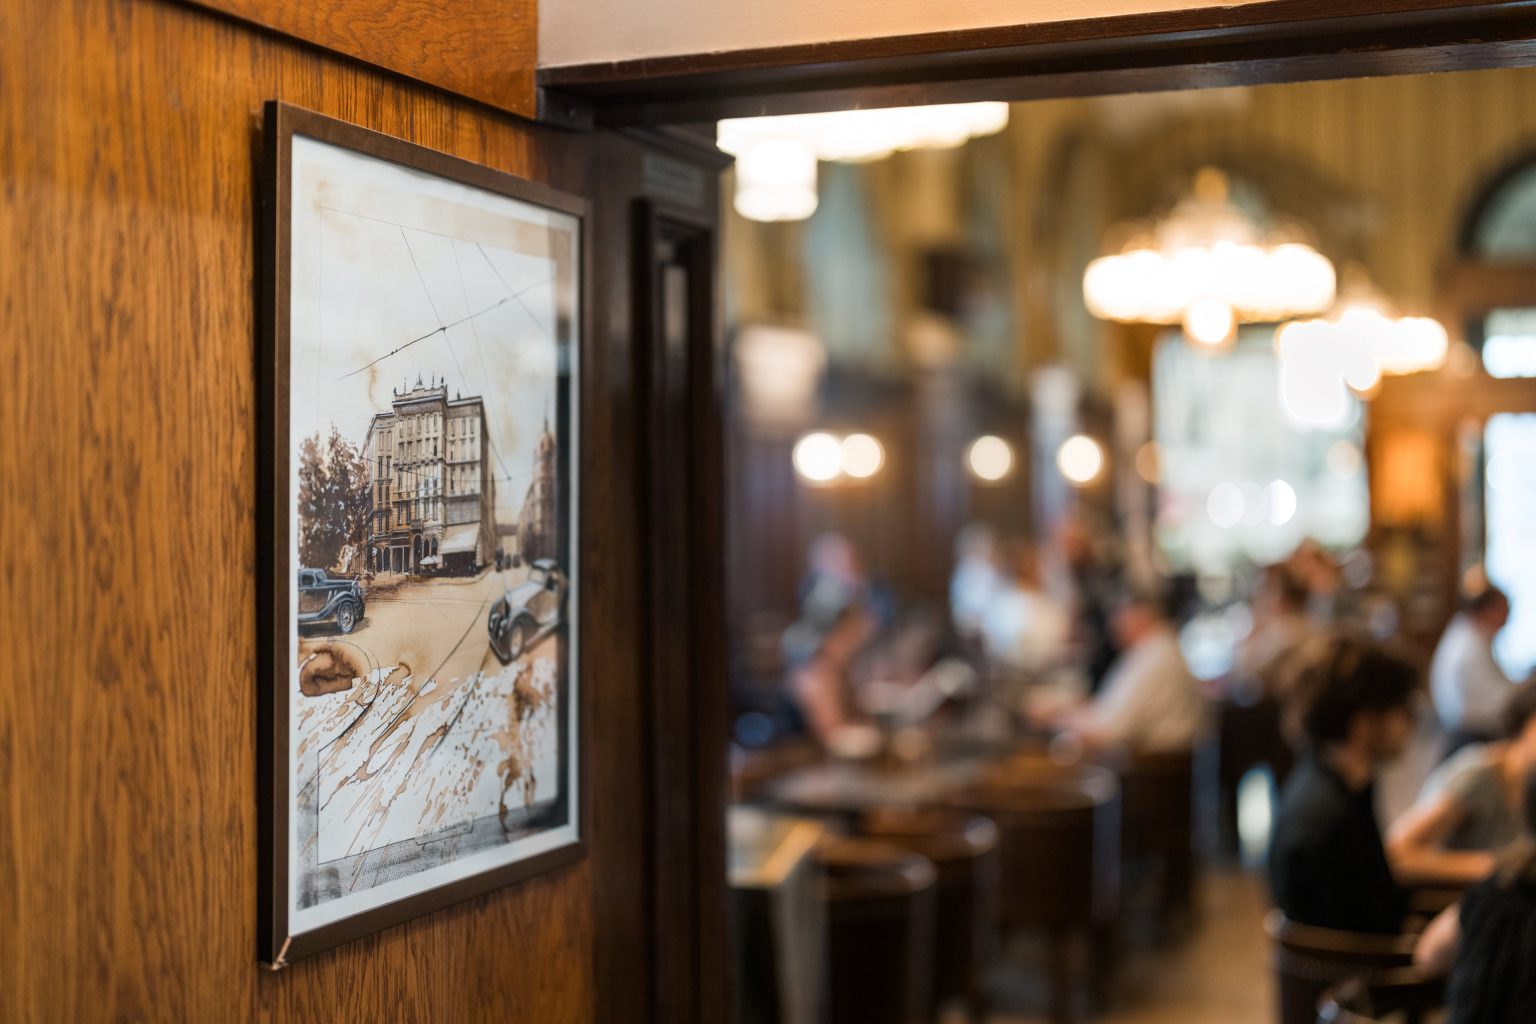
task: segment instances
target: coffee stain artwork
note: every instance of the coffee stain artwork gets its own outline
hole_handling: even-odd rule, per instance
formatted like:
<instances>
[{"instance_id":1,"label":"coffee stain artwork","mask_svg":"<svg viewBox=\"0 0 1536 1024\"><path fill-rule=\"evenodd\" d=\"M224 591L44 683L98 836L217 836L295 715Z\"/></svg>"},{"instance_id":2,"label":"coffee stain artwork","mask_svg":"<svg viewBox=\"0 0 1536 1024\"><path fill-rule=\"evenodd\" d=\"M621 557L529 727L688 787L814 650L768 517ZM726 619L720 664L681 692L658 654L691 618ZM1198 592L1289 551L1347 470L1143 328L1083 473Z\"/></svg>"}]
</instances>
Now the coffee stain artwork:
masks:
<instances>
[{"instance_id":1,"label":"coffee stain artwork","mask_svg":"<svg viewBox=\"0 0 1536 1024\"><path fill-rule=\"evenodd\" d=\"M420 678L406 664L380 666L312 695L305 693L295 723L295 781L300 789L314 788L317 866L354 859L404 843L424 844L469 831L481 820L494 821L504 840L526 829L528 812L555 798L559 748L556 703L558 668L557 645L549 639L523 659L505 667L495 663L463 675ZM301 680L311 665L316 676L334 676L333 665L356 665L323 644L301 658ZM523 811L522 817L509 813L509 806ZM366 886L366 870L356 880Z\"/></svg>"},{"instance_id":2,"label":"coffee stain artwork","mask_svg":"<svg viewBox=\"0 0 1536 1024\"><path fill-rule=\"evenodd\" d=\"M569 853L580 845L575 660L577 344L580 333L580 217L571 211L423 171L317 139L292 139L286 367L286 542L291 584L285 680L270 711L278 742L276 798L284 801L274 889L289 895L287 928L303 934L508 865Z\"/></svg>"}]
</instances>

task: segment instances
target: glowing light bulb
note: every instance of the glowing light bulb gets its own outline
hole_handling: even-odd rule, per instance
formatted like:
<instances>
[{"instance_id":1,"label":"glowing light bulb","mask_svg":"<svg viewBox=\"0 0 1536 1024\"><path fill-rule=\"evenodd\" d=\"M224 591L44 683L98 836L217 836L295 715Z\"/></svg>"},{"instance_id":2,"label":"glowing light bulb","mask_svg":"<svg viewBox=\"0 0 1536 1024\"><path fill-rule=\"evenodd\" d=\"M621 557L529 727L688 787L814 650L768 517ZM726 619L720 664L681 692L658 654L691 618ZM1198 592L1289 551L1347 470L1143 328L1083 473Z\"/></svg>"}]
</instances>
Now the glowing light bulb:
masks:
<instances>
[{"instance_id":1,"label":"glowing light bulb","mask_svg":"<svg viewBox=\"0 0 1536 1024\"><path fill-rule=\"evenodd\" d=\"M836 436L824 432L815 432L802 436L793 449L792 458L796 470L805 479L814 483L826 483L836 479L841 470L842 455L841 444Z\"/></svg>"},{"instance_id":2,"label":"glowing light bulb","mask_svg":"<svg viewBox=\"0 0 1536 1024\"><path fill-rule=\"evenodd\" d=\"M1191 339L1210 347L1219 346L1232 337L1236 323L1235 313L1231 305L1221 299L1203 298L1192 303L1185 311L1183 324L1185 332Z\"/></svg>"},{"instance_id":3,"label":"glowing light bulb","mask_svg":"<svg viewBox=\"0 0 1536 1024\"><path fill-rule=\"evenodd\" d=\"M972 442L967 451L966 462L972 474L983 481L996 482L1007 476L1012 469L1014 461L1013 450L1006 440L993 435L984 435Z\"/></svg>"},{"instance_id":4,"label":"glowing light bulb","mask_svg":"<svg viewBox=\"0 0 1536 1024\"><path fill-rule=\"evenodd\" d=\"M1291 521L1298 510L1298 499L1294 488L1285 480L1275 479L1266 487L1266 496L1268 508L1268 520L1272 525L1281 526Z\"/></svg>"},{"instance_id":5,"label":"glowing light bulb","mask_svg":"<svg viewBox=\"0 0 1536 1024\"><path fill-rule=\"evenodd\" d=\"M1104 464L1104 451L1097 441L1085 435L1079 434L1068 438L1061 446L1057 455L1057 466L1068 482L1081 486L1090 483L1099 476Z\"/></svg>"},{"instance_id":6,"label":"glowing light bulb","mask_svg":"<svg viewBox=\"0 0 1536 1024\"><path fill-rule=\"evenodd\" d=\"M874 476L883 465L883 449L879 441L871 435L863 433L855 433L847 437L841 442L839 454L841 471L852 478L865 479Z\"/></svg>"}]
</instances>

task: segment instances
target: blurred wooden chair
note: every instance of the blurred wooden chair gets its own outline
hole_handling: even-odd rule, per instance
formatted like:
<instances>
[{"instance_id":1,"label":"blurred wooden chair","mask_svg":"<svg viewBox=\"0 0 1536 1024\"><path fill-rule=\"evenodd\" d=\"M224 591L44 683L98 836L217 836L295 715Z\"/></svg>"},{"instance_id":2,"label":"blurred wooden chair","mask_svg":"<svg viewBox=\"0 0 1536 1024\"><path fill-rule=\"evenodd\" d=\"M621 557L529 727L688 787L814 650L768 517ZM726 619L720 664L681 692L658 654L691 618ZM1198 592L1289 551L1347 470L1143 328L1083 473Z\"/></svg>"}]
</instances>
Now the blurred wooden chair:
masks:
<instances>
[{"instance_id":1,"label":"blurred wooden chair","mask_svg":"<svg viewBox=\"0 0 1536 1024\"><path fill-rule=\"evenodd\" d=\"M883 808L866 813L857 826L862 836L905 848L926 857L936 869L936 926L933 933L932 1017L937 1020L945 1002L953 999L962 1001L973 1024L987 1020L989 1009L985 973L995 954L997 892L999 883L998 828L991 819L959 810Z\"/></svg>"},{"instance_id":2,"label":"blurred wooden chair","mask_svg":"<svg viewBox=\"0 0 1536 1024\"><path fill-rule=\"evenodd\" d=\"M1282 787L1294 766L1295 754L1283 732L1281 707L1272 697L1253 696L1247 700L1225 699L1218 704L1216 710L1218 758L1218 849L1223 857L1235 861L1241 856L1241 839L1238 826L1238 803L1242 780L1254 768L1267 767L1277 789Z\"/></svg>"},{"instance_id":3,"label":"blurred wooden chair","mask_svg":"<svg viewBox=\"0 0 1536 1024\"><path fill-rule=\"evenodd\" d=\"M1416 937L1409 935L1388 936L1354 933L1299 924L1288 920L1276 910L1266 919L1265 928L1271 940L1278 1006L1278 1024L1315 1024L1321 999L1329 988L1354 978L1370 978L1384 971L1411 966Z\"/></svg>"},{"instance_id":4,"label":"blurred wooden chair","mask_svg":"<svg viewBox=\"0 0 1536 1024\"><path fill-rule=\"evenodd\" d=\"M1101 1002L1112 960L1115 924L1119 911L1120 825L1120 788L1113 773L1095 766L1044 767L1036 774L1014 768L993 773L959 798L959 804L993 819L999 828L1001 873L999 904L1005 930L1039 930L1050 938L1050 999L1052 1020L1070 1022L1083 971L1080 965L1083 948L1091 948L1093 972L1086 978L1094 995Z\"/></svg>"},{"instance_id":5,"label":"blurred wooden chair","mask_svg":"<svg viewBox=\"0 0 1536 1024\"><path fill-rule=\"evenodd\" d=\"M1195 804L1196 754L1186 751L1135 754L1124 761L1120 773L1123 807L1123 850L1127 888L1133 885L1152 894L1160 925L1176 919L1187 922L1193 914L1196 876L1195 835Z\"/></svg>"},{"instance_id":6,"label":"blurred wooden chair","mask_svg":"<svg viewBox=\"0 0 1536 1024\"><path fill-rule=\"evenodd\" d=\"M1436 1019L1446 1004L1446 979L1427 977L1414 968L1385 971L1368 978L1354 978L1333 987L1322 998L1317 1017L1320 1024L1423 1024Z\"/></svg>"},{"instance_id":7,"label":"blurred wooden chair","mask_svg":"<svg viewBox=\"0 0 1536 1024\"><path fill-rule=\"evenodd\" d=\"M734 1024L821 1024L825 1005L825 905L821 869L814 852L826 832L820 823L737 805L728 814L728 876L730 888L735 1007Z\"/></svg>"},{"instance_id":8,"label":"blurred wooden chair","mask_svg":"<svg viewBox=\"0 0 1536 1024\"><path fill-rule=\"evenodd\" d=\"M936 871L928 859L901 847L871 840L829 837L820 844L817 855L825 876L830 1024L923 1024L930 1012Z\"/></svg>"}]
</instances>

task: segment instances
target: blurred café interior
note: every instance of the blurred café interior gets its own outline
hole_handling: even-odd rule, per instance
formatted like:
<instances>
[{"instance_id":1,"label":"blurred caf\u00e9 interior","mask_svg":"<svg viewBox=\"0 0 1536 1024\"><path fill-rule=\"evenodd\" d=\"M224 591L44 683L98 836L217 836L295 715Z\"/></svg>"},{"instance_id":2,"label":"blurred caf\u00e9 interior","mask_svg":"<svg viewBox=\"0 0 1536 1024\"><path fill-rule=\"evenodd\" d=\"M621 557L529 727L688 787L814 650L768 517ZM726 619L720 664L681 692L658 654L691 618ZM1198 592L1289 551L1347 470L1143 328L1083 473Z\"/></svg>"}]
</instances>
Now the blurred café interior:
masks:
<instances>
[{"instance_id":1,"label":"blurred caf\u00e9 interior","mask_svg":"<svg viewBox=\"0 0 1536 1024\"><path fill-rule=\"evenodd\" d=\"M1536 710L1526 681L1536 663L1536 71L1496 71L720 121L717 138L737 162L724 187L721 269L729 374L727 485L731 788L729 851L736 1014L747 1022L1310 1021L1536 1019L1533 984L1527 772L1536 762Z\"/></svg>"}]
</instances>

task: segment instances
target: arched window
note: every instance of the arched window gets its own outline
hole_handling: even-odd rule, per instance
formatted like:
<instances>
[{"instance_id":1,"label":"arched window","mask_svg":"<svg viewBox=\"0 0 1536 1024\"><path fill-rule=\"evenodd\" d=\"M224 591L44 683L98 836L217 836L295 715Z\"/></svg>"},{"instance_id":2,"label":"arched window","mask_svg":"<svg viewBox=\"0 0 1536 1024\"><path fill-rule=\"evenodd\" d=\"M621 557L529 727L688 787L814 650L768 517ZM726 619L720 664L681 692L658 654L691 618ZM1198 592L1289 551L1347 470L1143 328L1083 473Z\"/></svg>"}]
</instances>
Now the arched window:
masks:
<instances>
[{"instance_id":1,"label":"arched window","mask_svg":"<svg viewBox=\"0 0 1536 1024\"><path fill-rule=\"evenodd\" d=\"M1510 594L1513 615L1494 641L1495 654L1507 672L1517 679L1536 667L1536 536L1529 527L1536 518L1536 477L1529 469L1536 461L1536 416L1528 390L1510 390L1517 378L1536 378L1536 153L1528 153L1492 179L1474 204L1461 232L1460 247L1472 281L1484 280L1487 291L1469 304L1466 327L1468 341L1480 350L1483 369L1500 383L1489 391L1480 443L1474 439L1470 462L1481 471L1469 475L1463 500L1470 526L1482 532L1464 537L1464 562L1480 562L1489 579Z\"/></svg>"},{"instance_id":2,"label":"arched window","mask_svg":"<svg viewBox=\"0 0 1536 1024\"><path fill-rule=\"evenodd\" d=\"M1536 275L1536 154L1527 154L1495 177L1476 200L1463 228L1460 246L1464 256L1475 263L1526 266ZM1484 367L1490 376L1502 379L1536 377L1536 306L1489 309L1468 326L1468 339L1480 348Z\"/></svg>"}]
</instances>

